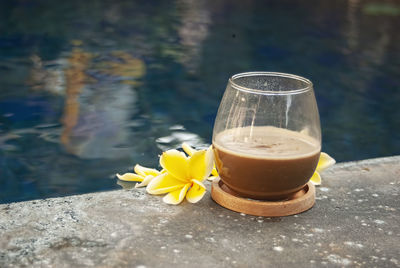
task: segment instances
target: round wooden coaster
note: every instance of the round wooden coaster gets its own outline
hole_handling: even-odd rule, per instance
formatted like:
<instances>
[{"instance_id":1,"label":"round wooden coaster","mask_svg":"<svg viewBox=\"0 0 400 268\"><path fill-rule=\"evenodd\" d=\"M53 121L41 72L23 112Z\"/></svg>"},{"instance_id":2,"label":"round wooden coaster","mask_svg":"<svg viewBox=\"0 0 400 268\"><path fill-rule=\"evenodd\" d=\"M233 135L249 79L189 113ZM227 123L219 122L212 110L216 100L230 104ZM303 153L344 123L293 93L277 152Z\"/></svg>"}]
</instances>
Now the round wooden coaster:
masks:
<instances>
[{"instance_id":1,"label":"round wooden coaster","mask_svg":"<svg viewBox=\"0 0 400 268\"><path fill-rule=\"evenodd\" d=\"M315 202L315 187L310 181L305 185L303 189L298 192L289 199L282 201L266 201L243 198L236 195L227 188L220 179L216 179L212 182L211 195L212 199L221 206L234 211L257 216L275 217L292 215L301 213L311 208Z\"/></svg>"}]
</instances>

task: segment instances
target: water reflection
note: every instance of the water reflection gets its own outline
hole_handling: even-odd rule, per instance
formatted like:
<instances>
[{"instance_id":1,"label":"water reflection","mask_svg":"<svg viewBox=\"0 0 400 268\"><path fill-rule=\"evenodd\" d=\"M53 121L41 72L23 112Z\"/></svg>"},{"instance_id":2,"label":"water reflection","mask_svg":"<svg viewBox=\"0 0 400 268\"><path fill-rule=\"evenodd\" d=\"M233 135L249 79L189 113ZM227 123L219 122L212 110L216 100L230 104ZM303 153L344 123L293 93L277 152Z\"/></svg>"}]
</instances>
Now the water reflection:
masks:
<instances>
[{"instance_id":1,"label":"water reflection","mask_svg":"<svg viewBox=\"0 0 400 268\"><path fill-rule=\"evenodd\" d=\"M58 62L57 60L49 62L43 62L39 55L33 54L30 58L32 62L32 66L26 83L32 90L37 91L47 91L53 94L65 95L64 94L65 78L61 66L62 63Z\"/></svg>"},{"instance_id":2,"label":"water reflection","mask_svg":"<svg viewBox=\"0 0 400 268\"><path fill-rule=\"evenodd\" d=\"M66 76L66 96L62 121L64 128L60 138L67 151L85 159L96 158L117 158L129 156L129 151L120 149L119 144L128 144L129 132L125 125L135 111L136 93L132 85L138 84L137 80L145 74L145 66L142 60L138 59L123 51L114 51L107 55L96 56L93 52L88 54L80 49L74 49L68 59L69 67L65 70ZM95 79L99 77L110 76L110 79ZM86 73L97 74L88 78ZM118 79L120 83L114 83L114 79Z\"/></svg>"},{"instance_id":3,"label":"water reflection","mask_svg":"<svg viewBox=\"0 0 400 268\"><path fill-rule=\"evenodd\" d=\"M203 42L207 38L210 27L212 23L208 6L205 2L193 0L177 0L177 5L181 8L182 12L181 25L178 30L180 41L186 51L181 57L180 61L186 68L191 73L195 72L201 60Z\"/></svg>"},{"instance_id":4,"label":"water reflection","mask_svg":"<svg viewBox=\"0 0 400 268\"><path fill-rule=\"evenodd\" d=\"M357 17L357 13L359 10L360 1L358 0L348 0L347 14L347 18L348 24L346 32L347 40L347 46L349 49L349 53L353 53L358 46L360 28L359 24L359 20Z\"/></svg>"},{"instance_id":5,"label":"water reflection","mask_svg":"<svg viewBox=\"0 0 400 268\"><path fill-rule=\"evenodd\" d=\"M91 55L89 53L85 53L80 49L75 48L71 53L68 62L69 67L65 70L65 74L66 86L64 110L63 117L61 121L64 127L60 139L62 144L66 147L69 152L74 152L71 147L71 137L74 127L77 125L79 116L80 109L80 104L78 100L79 97L87 79L85 72L87 68L88 62Z\"/></svg>"},{"instance_id":6,"label":"water reflection","mask_svg":"<svg viewBox=\"0 0 400 268\"><path fill-rule=\"evenodd\" d=\"M174 125L169 128L170 131L168 135L160 137L155 140L157 144L158 148L164 151L171 149L171 147L177 147L175 148L181 147L182 142L185 142L199 149L207 148L209 144L204 142L204 140L198 134L188 132L183 126L179 125Z\"/></svg>"},{"instance_id":7,"label":"water reflection","mask_svg":"<svg viewBox=\"0 0 400 268\"><path fill-rule=\"evenodd\" d=\"M62 118L60 120L63 126L60 138L60 142L68 152L85 159L128 157L129 151L117 146L124 144L128 144L129 132L125 125L135 112L136 94L134 87L140 84L139 80L145 73L145 65L143 61L123 51L112 51L107 54L100 55L93 52L87 52L79 46L83 43L76 39L72 44L76 45L65 60L65 64L59 64L57 69L53 68L49 70L44 67L50 64L42 61L37 55L31 57L34 63L27 83L36 91L44 90L54 94L63 95L65 99ZM64 62L60 58L58 62Z\"/></svg>"}]
</instances>

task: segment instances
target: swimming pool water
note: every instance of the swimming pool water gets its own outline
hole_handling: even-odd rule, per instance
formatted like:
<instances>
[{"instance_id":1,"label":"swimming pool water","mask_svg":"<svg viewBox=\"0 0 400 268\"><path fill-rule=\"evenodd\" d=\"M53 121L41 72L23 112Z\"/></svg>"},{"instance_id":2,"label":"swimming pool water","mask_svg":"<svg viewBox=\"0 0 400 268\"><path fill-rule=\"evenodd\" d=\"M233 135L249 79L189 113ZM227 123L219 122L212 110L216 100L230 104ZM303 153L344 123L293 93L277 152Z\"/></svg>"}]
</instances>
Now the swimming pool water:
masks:
<instances>
[{"instance_id":1,"label":"swimming pool water","mask_svg":"<svg viewBox=\"0 0 400 268\"><path fill-rule=\"evenodd\" d=\"M339 161L346 161L400 154L400 36L397 29L400 24L400 4L396 1L197 1L187 0L165 1L16 1L0 1L0 203L113 189L121 187L116 184L115 173L128 171L136 163L157 167L157 157L163 150L179 147L183 140L201 148L210 143L214 118L228 78L235 73L260 70L292 73L306 77L313 81L320 112L323 138L323 150Z\"/></svg>"}]
</instances>

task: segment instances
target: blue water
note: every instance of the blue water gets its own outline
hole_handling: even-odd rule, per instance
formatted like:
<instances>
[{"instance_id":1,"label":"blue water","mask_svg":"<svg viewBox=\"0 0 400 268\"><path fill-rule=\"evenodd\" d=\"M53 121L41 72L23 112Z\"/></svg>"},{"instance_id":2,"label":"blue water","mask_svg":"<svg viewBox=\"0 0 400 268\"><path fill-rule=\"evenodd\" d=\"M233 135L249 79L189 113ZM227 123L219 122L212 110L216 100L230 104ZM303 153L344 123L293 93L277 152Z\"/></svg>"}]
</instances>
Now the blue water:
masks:
<instances>
[{"instance_id":1,"label":"blue water","mask_svg":"<svg viewBox=\"0 0 400 268\"><path fill-rule=\"evenodd\" d=\"M192 0L162 1L37 1L15 0L0 2L0 203L121 188L113 175L117 172L125 172L136 163L157 167L157 155L164 150L178 147L183 140L200 147L210 143L214 118L228 78L235 73L259 70L293 73L313 80L321 117L323 137L323 150L340 162L400 154L400 36L398 32L400 21L400 3L396 1L222 1L196 1Z\"/></svg>"}]
</instances>

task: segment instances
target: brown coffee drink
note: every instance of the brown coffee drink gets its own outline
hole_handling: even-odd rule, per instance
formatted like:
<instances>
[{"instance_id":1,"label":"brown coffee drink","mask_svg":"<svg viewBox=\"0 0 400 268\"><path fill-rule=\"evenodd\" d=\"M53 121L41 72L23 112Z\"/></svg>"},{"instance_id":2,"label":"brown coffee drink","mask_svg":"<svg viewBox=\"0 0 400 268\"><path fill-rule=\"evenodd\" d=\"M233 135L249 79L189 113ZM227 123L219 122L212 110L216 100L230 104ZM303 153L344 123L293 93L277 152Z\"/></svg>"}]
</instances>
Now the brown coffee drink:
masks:
<instances>
[{"instance_id":1,"label":"brown coffee drink","mask_svg":"<svg viewBox=\"0 0 400 268\"><path fill-rule=\"evenodd\" d=\"M216 165L220 177L224 184L231 190L241 196L255 199L266 200L282 200L289 197L301 189L309 180L313 174L318 162L321 148L319 142L315 139L305 134L285 129L268 126L258 126L256 127L249 127L229 129L218 134L215 138L213 143Z\"/></svg>"}]
</instances>

